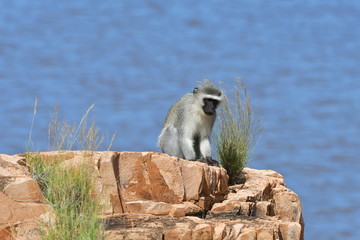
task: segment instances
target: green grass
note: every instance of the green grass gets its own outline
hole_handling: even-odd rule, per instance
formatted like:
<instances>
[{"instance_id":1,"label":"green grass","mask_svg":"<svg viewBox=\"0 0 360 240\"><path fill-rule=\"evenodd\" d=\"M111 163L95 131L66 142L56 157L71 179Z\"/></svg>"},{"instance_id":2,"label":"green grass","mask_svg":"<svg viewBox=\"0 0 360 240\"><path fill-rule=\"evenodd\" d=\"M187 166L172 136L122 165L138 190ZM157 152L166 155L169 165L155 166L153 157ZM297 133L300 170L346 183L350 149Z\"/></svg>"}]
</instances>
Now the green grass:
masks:
<instances>
[{"instance_id":1,"label":"green grass","mask_svg":"<svg viewBox=\"0 0 360 240\"><path fill-rule=\"evenodd\" d=\"M260 121L256 120L253 115L253 109L250 101L250 97L242 80L237 78L237 84L234 88L233 94L231 98L225 97L218 114L218 127L215 136L215 142L217 155L221 165L227 170L229 177L229 184L235 184L242 181L241 174L243 169L251 159L251 154L256 141L262 132Z\"/></svg>"},{"instance_id":2,"label":"green grass","mask_svg":"<svg viewBox=\"0 0 360 240\"><path fill-rule=\"evenodd\" d=\"M103 138L99 136L99 132L94 125L94 120L89 127L87 121L88 114L93 106L91 106L81 120L78 126L75 124L71 125L64 121L58 121L58 115L57 110L49 126L49 143L52 149L61 150L71 150L75 147L81 146L80 150L86 150L84 153L84 159L81 164L75 167L65 167L63 163L65 159L61 159L61 155L52 159L42 159L40 153L26 153L27 163L34 178L38 183L43 194L47 202L54 208L56 217L54 223L47 226L43 226L41 230L42 234L42 239L75 240L103 239L105 224L98 216L102 215L103 209L97 197L93 194L94 178L91 173L93 168L91 160L92 153L101 145ZM32 141L29 136L29 143ZM35 116L36 110L33 111Z\"/></svg>"},{"instance_id":3,"label":"green grass","mask_svg":"<svg viewBox=\"0 0 360 240\"><path fill-rule=\"evenodd\" d=\"M56 216L55 223L47 229L43 229L42 239L76 240L77 239L103 239L104 223L99 217L102 213L102 207L94 195L93 197L92 191L94 180L91 175L90 162L85 160L83 164L74 168L64 167L62 164L62 159L57 159L53 162L46 162L40 158L40 154L28 154L27 161L31 168L32 173L34 177L38 182L45 198L50 205L54 208Z\"/></svg>"}]
</instances>

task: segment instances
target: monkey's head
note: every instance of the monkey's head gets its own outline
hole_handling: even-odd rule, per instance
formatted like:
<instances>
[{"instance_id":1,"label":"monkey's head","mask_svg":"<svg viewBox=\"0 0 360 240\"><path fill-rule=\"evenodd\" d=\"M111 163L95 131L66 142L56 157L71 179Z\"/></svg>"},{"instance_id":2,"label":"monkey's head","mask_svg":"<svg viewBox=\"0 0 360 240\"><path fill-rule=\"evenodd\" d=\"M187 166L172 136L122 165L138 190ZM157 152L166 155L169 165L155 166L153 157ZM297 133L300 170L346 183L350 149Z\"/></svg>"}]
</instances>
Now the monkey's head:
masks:
<instances>
[{"instance_id":1,"label":"monkey's head","mask_svg":"<svg viewBox=\"0 0 360 240\"><path fill-rule=\"evenodd\" d=\"M202 108L204 112L207 116L212 116L216 113L216 109L221 101L222 101L222 92L219 88L212 85L206 84L198 87L194 88L193 93L194 96Z\"/></svg>"}]
</instances>

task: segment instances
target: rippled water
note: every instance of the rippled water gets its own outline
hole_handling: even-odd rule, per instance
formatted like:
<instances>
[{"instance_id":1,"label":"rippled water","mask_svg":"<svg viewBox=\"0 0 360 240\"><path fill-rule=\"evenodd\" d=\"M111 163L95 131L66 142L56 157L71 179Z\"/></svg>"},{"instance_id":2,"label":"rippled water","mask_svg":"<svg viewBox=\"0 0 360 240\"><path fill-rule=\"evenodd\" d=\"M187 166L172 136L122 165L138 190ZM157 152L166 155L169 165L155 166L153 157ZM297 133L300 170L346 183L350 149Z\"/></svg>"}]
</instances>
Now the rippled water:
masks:
<instances>
[{"instance_id":1,"label":"rippled water","mask_svg":"<svg viewBox=\"0 0 360 240\"><path fill-rule=\"evenodd\" d=\"M96 117L97 125L110 141L111 134L118 133L112 149L133 151L156 150L156 140L168 107L178 98L206 77L233 86L236 75L244 78L258 116L264 120L266 129L255 150L256 159L250 163L251 167L273 169L283 174L289 187L299 194L301 198L306 226L305 239L360 239L360 187L359 162L360 108L358 103L360 99L360 1L342 1L181 1L36 1L14 0L0 2L0 152L8 154L23 152L28 141L35 97L39 97L32 136L34 150L47 150L47 129L51 115L58 103L60 117L70 122L79 121L89 106L95 104L91 117Z\"/></svg>"}]
</instances>

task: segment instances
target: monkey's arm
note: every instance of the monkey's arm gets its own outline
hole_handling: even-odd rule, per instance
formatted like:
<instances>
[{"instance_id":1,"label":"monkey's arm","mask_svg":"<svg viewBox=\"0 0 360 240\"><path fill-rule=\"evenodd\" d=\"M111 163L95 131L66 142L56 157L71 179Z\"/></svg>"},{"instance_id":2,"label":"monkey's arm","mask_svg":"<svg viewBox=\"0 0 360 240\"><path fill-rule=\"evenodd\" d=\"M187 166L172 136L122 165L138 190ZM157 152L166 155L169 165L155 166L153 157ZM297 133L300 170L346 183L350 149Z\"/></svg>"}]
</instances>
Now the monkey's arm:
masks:
<instances>
[{"instance_id":1,"label":"monkey's arm","mask_svg":"<svg viewBox=\"0 0 360 240\"><path fill-rule=\"evenodd\" d=\"M210 142L208 138L205 138L201 140L200 145L200 151L203 158L206 158L211 157L211 147Z\"/></svg>"},{"instance_id":2,"label":"monkey's arm","mask_svg":"<svg viewBox=\"0 0 360 240\"><path fill-rule=\"evenodd\" d=\"M221 165L217 161L212 159L211 154L211 147L210 142L208 138L204 138L200 143L200 149L202 157L201 161L202 159L203 161L201 162L206 162L208 165L213 166L217 166Z\"/></svg>"},{"instance_id":3,"label":"monkey's arm","mask_svg":"<svg viewBox=\"0 0 360 240\"><path fill-rule=\"evenodd\" d=\"M181 150L183 154L185 159L188 160L195 160L195 153L193 145L194 144L192 139L189 137L183 136L181 139Z\"/></svg>"}]
</instances>

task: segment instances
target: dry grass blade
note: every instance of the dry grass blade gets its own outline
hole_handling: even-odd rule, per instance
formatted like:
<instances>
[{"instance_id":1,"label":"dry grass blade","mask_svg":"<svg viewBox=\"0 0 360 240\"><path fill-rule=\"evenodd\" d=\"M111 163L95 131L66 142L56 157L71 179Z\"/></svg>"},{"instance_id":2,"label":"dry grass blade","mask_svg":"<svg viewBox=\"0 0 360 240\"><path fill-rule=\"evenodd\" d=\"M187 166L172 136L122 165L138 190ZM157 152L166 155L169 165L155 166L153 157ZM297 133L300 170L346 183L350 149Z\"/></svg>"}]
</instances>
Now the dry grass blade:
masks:
<instances>
[{"instance_id":1,"label":"dry grass blade","mask_svg":"<svg viewBox=\"0 0 360 240\"><path fill-rule=\"evenodd\" d=\"M82 126L87 125L83 123L85 122L85 123L87 122L87 118L89 113L94 106L94 104L92 104L88 109L84 115L83 116L80 122L78 127L75 132L74 131L72 142L71 140L71 144L70 147L71 149L74 144L76 140L77 135L79 131L82 127Z\"/></svg>"},{"instance_id":2,"label":"dry grass blade","mask_svg":"<svg viewBox=\"0 0 360 240\"><path fill-rule=\"evenodd\" d=\"M30 129L28 142L27 144L27 148L31 148L30 147L32 140L32 134L34 122L35 116L37 112L37 106L38 100L36 96L35 100L33 114L31 125Z\"/></svg>"},{"instance_id":3,"label":"dry grass blade","mask_svg":"<svg viewBox=\"0 0 360 240\"><path fill-rule=\"evenodd\" d=\"M74 148L81 149L88 151L95 151L99 149L104 140L104 136L100 134L99 129L95 127L95 119L92 121L90 127L88 124L88 117L90 112L94 106L93 103L87 110L81 119L78 125L75 123L71 125L64 121L58 121L58 109L57 105L49 126L48 134L49 150L73 150ZM110 149L111 145L107 148Z\"/></svg>"}]
</instances>

